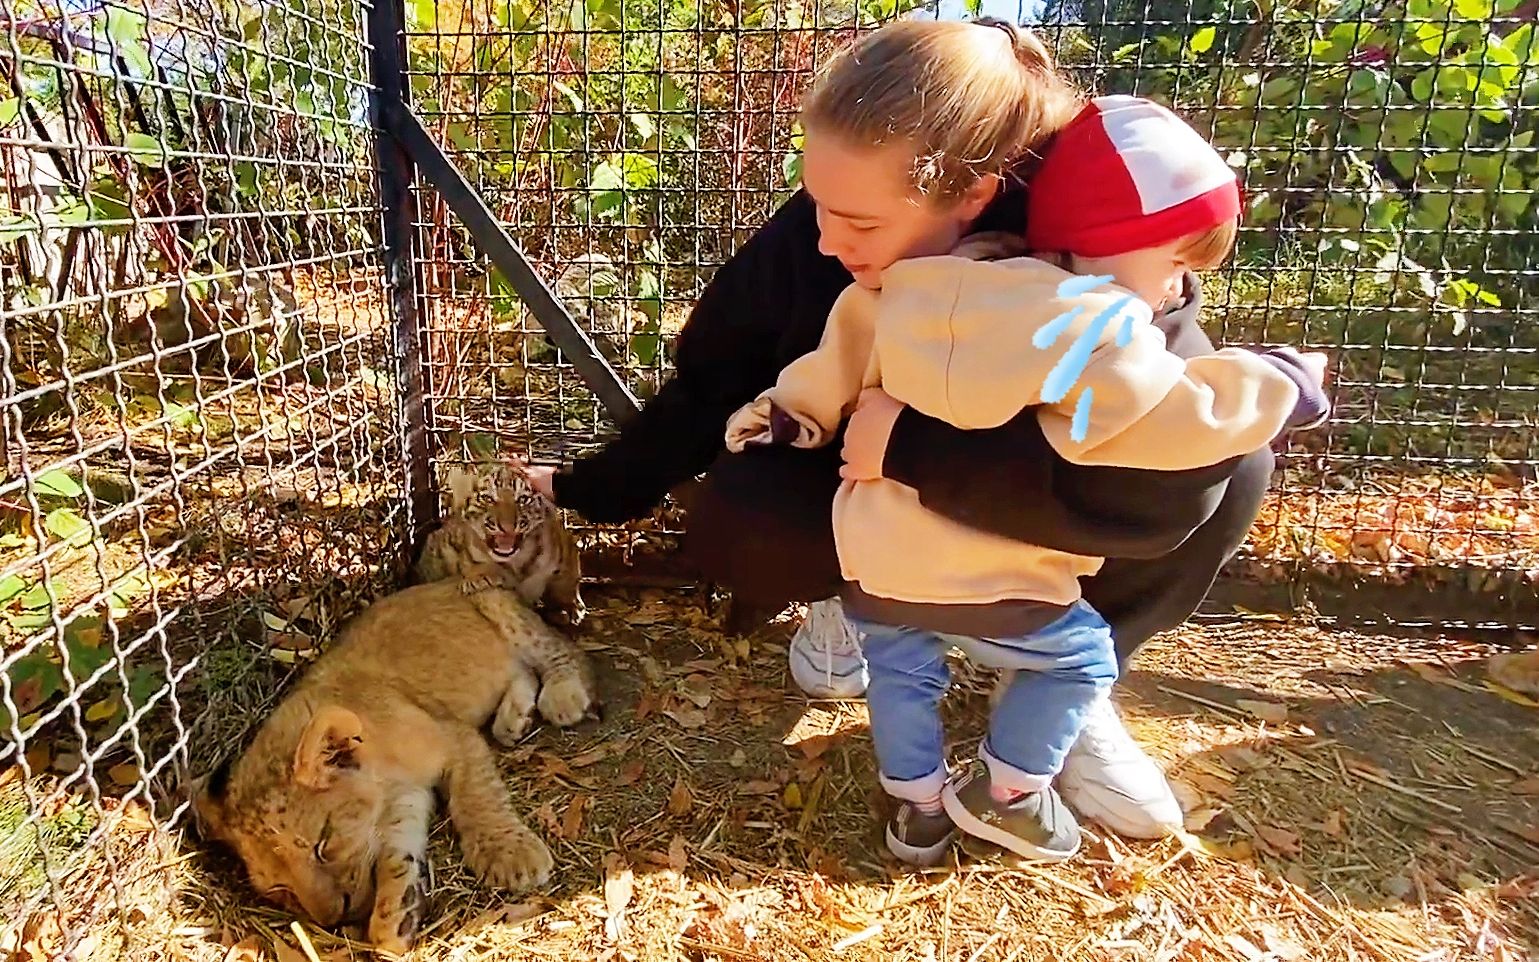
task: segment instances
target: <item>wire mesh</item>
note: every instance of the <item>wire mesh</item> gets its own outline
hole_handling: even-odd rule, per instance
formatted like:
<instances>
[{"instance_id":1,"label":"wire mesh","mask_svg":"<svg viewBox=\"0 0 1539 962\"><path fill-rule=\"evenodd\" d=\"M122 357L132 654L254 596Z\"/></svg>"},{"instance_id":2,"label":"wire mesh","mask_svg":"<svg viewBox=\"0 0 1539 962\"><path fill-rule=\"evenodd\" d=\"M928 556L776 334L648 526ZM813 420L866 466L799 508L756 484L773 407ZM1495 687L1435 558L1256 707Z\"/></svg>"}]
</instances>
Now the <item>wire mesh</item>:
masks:
<instances>
[{"instance_id":1,"label":"wire mesh","mask_svg":"<svg viewBox=\"0 0 1539 962\"><path fill-rule=\"evenodd\" d=\"M1460 590L1462 599L1425 608L1420 621L1514 627L1534 624L1539 539L1535 516L1535 412L1539 398L1539 325L1534 324L1535 94L1534 6L1510 0L1349 0L1257 5L1219 0L1066 0L965 3L648 0L544 4L515 0L421 0L407 9L413 106L594 335L602 350L643 400L668 373L668 345L712 271L797 187L797 100L819 64L858 31L897 16L963 17L980 11L1035 25L1087 90L1146 94L1172 104L1225 151L1247 190L1246 224L1232 265L1206 278L1206 327L1219 344L1306 346L1331 354L1335 411L1327 428L1297 437L1281 460L1271 496L1231 574L1270 583L1413 584ZM599 408L433 197L425 196L420 238L434 438L442 457L468 457L503 442L541 458L573 458L606 436ZM668 514L647 535L672 530Z\"/></svg>"},{"instance_id":2,"label":"wire mesh","mask_svg":"<svg viewBox=\"0 0 1539 962\"><path fill-rule=\"evenodd\" d=\"M189 762L198 769L237 743L283 682L373 590L396 579L403 533L402 467L381 250L363 11L357 4L312 0L257 5L205 0L87 4L0 0L0 433L5 471L0 500L0 895L8 957L124 958L137 948L166 944L179 869L171 831L183 813L175 788Z\"/></svg>"}]
</instances>

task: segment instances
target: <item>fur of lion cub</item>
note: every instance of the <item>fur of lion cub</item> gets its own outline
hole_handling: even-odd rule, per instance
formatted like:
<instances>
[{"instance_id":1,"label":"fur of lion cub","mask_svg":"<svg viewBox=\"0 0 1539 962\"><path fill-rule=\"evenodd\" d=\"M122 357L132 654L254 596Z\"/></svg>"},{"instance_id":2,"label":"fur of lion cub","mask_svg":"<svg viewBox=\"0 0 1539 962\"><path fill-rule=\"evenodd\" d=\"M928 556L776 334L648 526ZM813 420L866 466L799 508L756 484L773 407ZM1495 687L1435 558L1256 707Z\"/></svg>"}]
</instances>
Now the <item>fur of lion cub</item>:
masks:
<instances>
[{"instance_id":1,"label":"fur of lion cub","mask_svg":"<svg viewBox=\"0 0 1539 962\"><path fill-rule=\"evenodd\" d=\"M571 726L595 707L591 670L584 655L509 591L468 575L415 586L382 598L354 619L263 724L246 750L194 784L194 816L205 836L226 842L240 857L256 892L325 926L366 920L369 940L385 952L405 952L418 931L425 902L425 854L435 789L441 789L468 868L490 885L514 891L547 882L554 863L548 848L516 815L480 727L490 720L493 739L509 745L525 732L534 706L552 723Z\"/></svg>"}]
</instances>

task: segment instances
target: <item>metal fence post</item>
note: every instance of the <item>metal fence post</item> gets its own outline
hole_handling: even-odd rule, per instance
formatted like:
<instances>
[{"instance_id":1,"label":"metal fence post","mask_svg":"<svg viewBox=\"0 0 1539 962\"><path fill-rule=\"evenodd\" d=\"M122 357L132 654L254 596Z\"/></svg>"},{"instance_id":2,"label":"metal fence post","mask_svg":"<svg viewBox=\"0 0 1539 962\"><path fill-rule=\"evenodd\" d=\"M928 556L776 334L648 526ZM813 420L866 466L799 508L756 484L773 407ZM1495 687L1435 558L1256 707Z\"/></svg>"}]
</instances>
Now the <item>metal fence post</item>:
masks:
<instances>
[{"instance_id":1,"label":"metal fence post","mask_svg":"<svg viewBox=\"0 0 1539 962\"><path fill-rule=\"evenodd\" d=\"M419 320L413 252L417 209L413 186L416 174L415 163L394 132L405 110L405 16L398 0L375 0L367 9L373 87L371 107L383 219L384 265L392 310L397 381L401 407L401 452L405 468L409 553L414 555L426 528L436 520L437 506L431 475L428 429L430 419L429 396L426 386L427 355Z\"/></svg>"}]
</instances>

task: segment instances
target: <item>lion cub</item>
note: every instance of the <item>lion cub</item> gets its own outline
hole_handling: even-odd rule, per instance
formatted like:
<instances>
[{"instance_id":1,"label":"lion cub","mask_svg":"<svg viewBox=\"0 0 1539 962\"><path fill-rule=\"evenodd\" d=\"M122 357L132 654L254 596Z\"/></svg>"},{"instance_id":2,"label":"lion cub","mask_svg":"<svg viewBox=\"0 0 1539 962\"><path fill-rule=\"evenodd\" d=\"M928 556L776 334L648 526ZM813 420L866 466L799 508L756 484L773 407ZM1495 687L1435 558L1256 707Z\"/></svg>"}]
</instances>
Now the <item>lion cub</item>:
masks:
<instances>
[{"instance_id":1,"label":"lion cub","mask_svg":"<svg viewBox=\"0 0 1539 962\"><path fill-rule=\"evenodd\" d=\"M434 788L442 790L467 866L488 884L513 891L547 882L554 863L548 848L516 815L480 727L490 721L491 736L510 745L526 731L534 706L552 723L571 726L596 706L591 669L584 654L505 588L478 587L497 577L475 567L386 596L355 617L260 727L248 749L193 784L193 814L205 836L231 845L243 862L258 893L325 926L366 919L369 940L382 950L400 953L411 947L425 904L425 859Z\"/></svg>"},{"instance_id":2,"label":"lion cub","mask_svg":"<svg viewBox=\"0 0 1539 962\"><path fill-rule=\"evenodd\" d=\"M562 522L559 510L530 484L521 464L496 462L473 469L454 467L445 479L450 499L450 514L427 538L415 571L420 580L432 582L475 566L492 575L480 582L467 582L467 592L491 582L513 591L528 605L544 604L568 625L576 626L587 612L580 595L580 559L575 541Z\"/></svg>"}]
</instances>

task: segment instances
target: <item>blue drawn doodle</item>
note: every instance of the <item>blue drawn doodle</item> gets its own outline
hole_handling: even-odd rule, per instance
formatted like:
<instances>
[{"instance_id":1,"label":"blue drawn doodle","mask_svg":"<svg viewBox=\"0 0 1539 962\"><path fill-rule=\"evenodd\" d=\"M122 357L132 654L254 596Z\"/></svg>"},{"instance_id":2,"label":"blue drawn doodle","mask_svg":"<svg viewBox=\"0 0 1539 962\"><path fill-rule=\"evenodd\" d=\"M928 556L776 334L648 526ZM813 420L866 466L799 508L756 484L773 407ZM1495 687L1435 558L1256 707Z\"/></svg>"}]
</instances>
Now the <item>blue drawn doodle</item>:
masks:
<instances>
[{"instance_id":1,"label":"blue drawn doodle","mask_svg":"<svg viewBox=\"0 0 1539 962\"><path fill-rule=\"evenodd\" d=\"M1088 365L1092 353L1109 323L1121 316L1122 323L1114 339L1118 347L1126 347L1131 341L1137 312L1123 312L1133 299L1131 295L1122 295L1099 313L1074 340L1045 378L1042 390L1043 402L1055 403L1068 396ZM1033 334L1032 342L1039 350L1051 347L1083 311L1083 306L1077 306L1053 318ZM1111 275L1075 275L1061 282L1056 290L1059 298L1072 298L1097 290L1115 281ZM1077 399L1071 426L1071 439L1082 443L1087 436L1094 389L1086 388Z\"/></svg>"}]
</instances>

